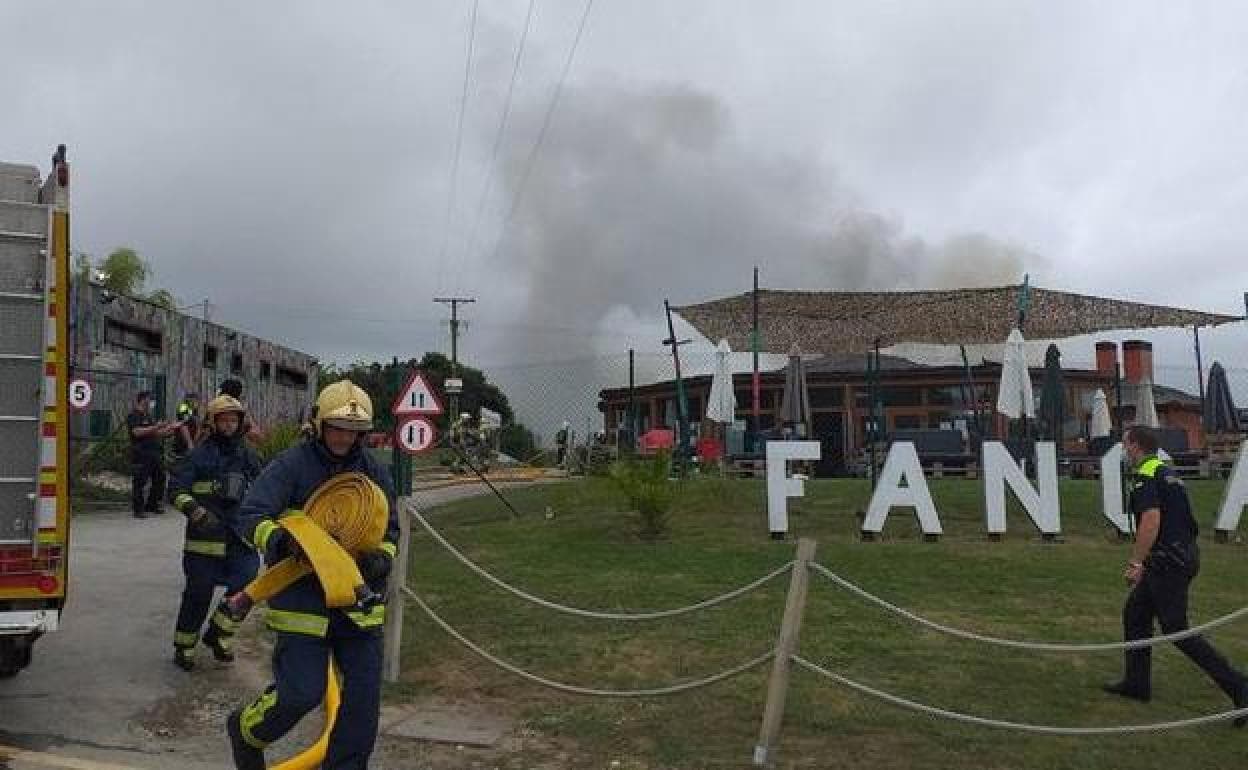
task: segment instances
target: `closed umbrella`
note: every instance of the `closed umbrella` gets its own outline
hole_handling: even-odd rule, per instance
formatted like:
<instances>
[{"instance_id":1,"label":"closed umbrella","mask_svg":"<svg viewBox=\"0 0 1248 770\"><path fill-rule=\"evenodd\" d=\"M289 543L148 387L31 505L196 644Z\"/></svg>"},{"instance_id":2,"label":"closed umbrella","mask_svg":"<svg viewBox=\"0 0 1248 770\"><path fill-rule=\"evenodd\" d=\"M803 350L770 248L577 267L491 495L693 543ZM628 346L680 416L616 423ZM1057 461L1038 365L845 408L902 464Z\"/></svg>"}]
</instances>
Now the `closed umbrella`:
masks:
<instances>
[{"instance_id":1,"label":"closed umbrella","mask_svg":"<svg viewBox=\"0 0 1248 770\"><path fill-rule=\"evenodd\" d=\"M784 387L781 409L781 419L783 423L793 425L799 436L806 437L811 411L804 364L798 348L794 346L790 351Z\"/></svg>"},{"instance_id":2,"label":"closed umbrella","mask_svg":"<svg viewBox=\"0 0 1248 770\"><path fill-rule=\"evenodd\" d=\"M998 391L997 411L1012 419L1035 418L1034 399L1032 385L1026 359L1025 344L1021 331L1013 329L1004 345L1001 379Z\"/></svg>"},{"instance_id":3,"label":"closed umbrella","mask_svg":"<svg viewBox=\"0 0 1248 770\"><path fill-rule=\"evenodd\" d=\"M1112 429L1112 421L1106 395L1102 389L1098 389L1095 393L1093 398L1089 434L1090 438L1102 438L1110 436Z\"/></svg>"},{"instance_id":4,"label":"closed umbrella","mask_svg":"<svg viewBox=\"0 0 1248 770\"><path fill-rule=\"evenodd\" d=\"M1243 429L1229 386L1225 370L1219 362L1214 362L1210 370L1205 403L1204 425L1207 432L1211 434L1238 433Z\"/></svg>"},{"instance_id":5,"label":"closed umbrella","mask_svg":"<svg viewBox=\"0 0 1248 770\"><path fill-rule=\"evenodd\" d=\"M1060 446L1063 439L1062 430L1065 417L1065 390L1064 379L1060 361L1060 352L1055 344L1051 344L1046 351L1044 374L1040 400L1039 415L1043 428L1042 437L1056 442Z\"/></svg>"},{"instance_id":6,"label":"closed umbrella","mask_svg":"<svg viewBox=\"0 0 1248 770\"><path fill-rule=\"evenodd\" d=\"M1152 380L1145 380L1138 385L1138 395L1136 400L1135 419L1135 424L1149 427L1154 429L1159 428L1160 424L1156 409Z\"/></svg>"},{"instance_id":7,"label":"closed umbrella","mask_svg":"<svg viewBox=\"0 0 1248 770\"><path fill-rule=\"evenodd\" d=\"M713 422L728 424L735 420L736 402L731 366L729 360L730 349L727 340L721 340L716 349L716 359L706 411L706 419Z\"/></svg>"}]
</instances>

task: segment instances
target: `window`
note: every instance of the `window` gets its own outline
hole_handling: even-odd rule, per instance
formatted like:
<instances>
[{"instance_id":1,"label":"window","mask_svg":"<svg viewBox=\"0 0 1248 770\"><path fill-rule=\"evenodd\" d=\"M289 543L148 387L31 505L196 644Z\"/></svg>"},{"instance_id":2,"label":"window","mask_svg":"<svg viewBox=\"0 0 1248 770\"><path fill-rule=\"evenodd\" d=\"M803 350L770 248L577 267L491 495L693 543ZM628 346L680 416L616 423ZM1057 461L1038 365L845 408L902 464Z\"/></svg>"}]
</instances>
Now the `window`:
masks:
<instances>
[{"instance_id":1,"label":"window","mask_svg":"<svg viewBox=\"0 0 1248 770\"><path fill-rule=\"evenodd\" d=\"M944 429L952 429L953 418L951 413L942 411L940 412L930 412L927 417L928 423L928 428L934 430L942 429L942 424L945 426Z\"/></svg>"},{"instance_id":2,"label":"window","mask_svg":"<svg viewBox=\"0 0 1248 770\"><path fill-rule=\"evenodd\" d=\"M896 415L893 419L893 430L917 430L922 428L922 418L918 415Z\"/></svg>"},{"instance_id":3,"label":"window","mask_svg":"<svg viewBox=\"0 0 1248 770\"><path fill-rule=\"evenodd\" d=\"M243 358L242 354L236 352L231 355L230 369L232 375L237 375L241 376L243 372Z\"/></svg>"},{"instance_id":4,"label":"window","mask_svg":"<svg viewBox=\"0 0 1248 770\"><path fill-rule=\"evenodd\" d=\"M271 365L269 361L261 361L259 368L259 379L262 381L267 381L271 379Z\"/></svg>"},{"instance_id":5,"label":"window","mask_svg":"<svg viewBox=\"0 0 1248 770\"><path fill-rule=\"evenodd\" d=\"M203 368L208 369L215 369L217 366L218 348L214 346L206 344L203 349Z\"/></svg>"},{"instance_id":6,"label":"window","mask_svg":"<svg viewBox=\"0 0 1248 770\"><path fill-rule=\"evenodd\" d=\"M687 398L687 417L690 422L698 422L703 416L702 398L699 396L691 396Z\"/></svg>"},{"instance_id":7,"label":"window","mask_svg":"<svg viewBox=\"0 0 1248 770\"><path fill-rule=\"evenodd\" d=\"M949 406L957 404L962 404L968 394L966 392L962 386L945 385L947 386L934 387L927 390L927 403L931 405Z\"/></svg>"},{"instance_id":8,"label":"window","mask_svg":"<svg viewBox=\"0 0 1248 770\"><path fill-rule=\"evenodd\" d=\"M308 381L306 373L281 366L277 366L276 379L277 384L287 387L302 388L306 388Z\"/></svg>"},{"instance_id":9,"label":"window","mask_svg":"<svg viewBox=\"0 0 1248 770\"><path fill-rule=\"evenodd\" d=\"M740 411L752 412L753 404L752 388L745 388L736 390L737 409ZM775 391L764 388L760 388L760 409L764 411L774 409L775 405Z\"/></svg>"},{"instance_id":10,"label":"window","mask_svg":"<svg viewBox=\"0 0 1248 770\"><path fill-rule=\"evenodd\" d=\"M878 388L878 393L881 405L885 407L908 407L921 405L922 389L915 387L908 387L890 386ZM856 401L858 406L865 408L870 406L870 390L864 389L857 392Z\"/></svg>"},{"instance_id":11,"label":"window","mask_svg":"<svg viewBox=\"0 0 1248 770\"><path fill-rule=\"evenodd\" d=\"M160 332L107 318L105 329L105 343L134 350L149 352L161 352L163 348L163 339Z\"/></svg>"},{"instance_id":12,"label":"window","mask_svg":"<svg viewBox=\"0 0 1248 770\"><path fill-rule=\"evenodd\" d=\"M817 408L838 408L843 406L844 398L844 389L836 385L836 387L813 387L809 389L809 398L812 409Z\"/></svg>"}]
</instances>

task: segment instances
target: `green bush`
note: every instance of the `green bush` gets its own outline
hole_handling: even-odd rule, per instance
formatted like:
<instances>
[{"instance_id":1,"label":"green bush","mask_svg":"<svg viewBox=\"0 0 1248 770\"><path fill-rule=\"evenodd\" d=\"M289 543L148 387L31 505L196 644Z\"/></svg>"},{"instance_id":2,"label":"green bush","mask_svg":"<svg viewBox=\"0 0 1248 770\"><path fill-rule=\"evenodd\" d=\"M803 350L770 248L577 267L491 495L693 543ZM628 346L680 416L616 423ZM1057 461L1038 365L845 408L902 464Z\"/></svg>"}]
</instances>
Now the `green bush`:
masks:
<instances>
[{"instance_id":1,"label":"green bush","mask_svg":"<svg viewBox=\"0 0 1248 770\"><path fill-rule=\"evenodd\" d=\"M671 512L679 491L677 484L670 479L672 466L670 453L661 451L650 457L637 457L617 462L610 466L610 477L619 491L623 493L639 518L638 534L643 539L656 540L669 534Z\"/></svg>"},{"instance_id":2,"label":"green bush","mask_svg":"<svg viewBox=\"0 0 1248 770\"><path fill-rule=\"evenodd\" d=\"M303 438L300 426L295 423L278 423L268 427L263 436L255 448L262 461L266 464L283 451L298 443Z\"/></svg>"}]
</instances>

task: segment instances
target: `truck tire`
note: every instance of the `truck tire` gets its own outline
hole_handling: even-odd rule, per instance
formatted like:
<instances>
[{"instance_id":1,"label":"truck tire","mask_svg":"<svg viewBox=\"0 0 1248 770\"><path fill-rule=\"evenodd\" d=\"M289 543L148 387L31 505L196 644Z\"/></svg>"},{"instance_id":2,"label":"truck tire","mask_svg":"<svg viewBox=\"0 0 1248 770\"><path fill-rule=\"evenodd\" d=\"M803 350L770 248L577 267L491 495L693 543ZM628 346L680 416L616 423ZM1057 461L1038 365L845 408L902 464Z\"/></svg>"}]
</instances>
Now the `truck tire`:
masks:
<instances>
[{"instance_id":1,"label":"truck tire","mask_svg":"<svg viewBox=\"0 0 1248 770\"><path fill-rule=\"evenodd\" d=\"M0 679L12 678L31 663L32 644L26 639L3 638L0 642Z\"/></svg>"}]
</instances>

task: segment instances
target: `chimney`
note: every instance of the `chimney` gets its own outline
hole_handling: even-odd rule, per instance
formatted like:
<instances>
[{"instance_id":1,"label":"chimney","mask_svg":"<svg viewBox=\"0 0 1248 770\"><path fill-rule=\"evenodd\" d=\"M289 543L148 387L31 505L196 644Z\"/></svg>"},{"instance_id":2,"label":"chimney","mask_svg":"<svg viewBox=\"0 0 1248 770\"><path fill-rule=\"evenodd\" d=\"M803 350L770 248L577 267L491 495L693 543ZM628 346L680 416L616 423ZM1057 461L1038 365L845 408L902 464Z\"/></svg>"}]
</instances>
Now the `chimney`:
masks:
<instances>
[{"instance_id":1,"label":"chimney","mask_svg":"<svg viewBox=\"0 0 1248 770\"><path fill-rule=\"evenodd\" d=\"M1122 343L1123 355L1124 382L1128 384L1138 384L1145 381L1154 382L1153 373L1153 359L1152 344L1146 341L1138 340L1127 340Z\"/></svg>"},{"instance_id":2,"label":"chimney","mask_svg":"<svg viewBox=\"0 0 1248 770\"><path fill-rule=\"evenodd\" d=\"M1099 341L1095 344L1096 360L1096 371L1104 377L1111 378L1116 377L1116 367L1118 359L1118 347L1116 342L1110 341Z\"/></svg>"}]
</instances>

